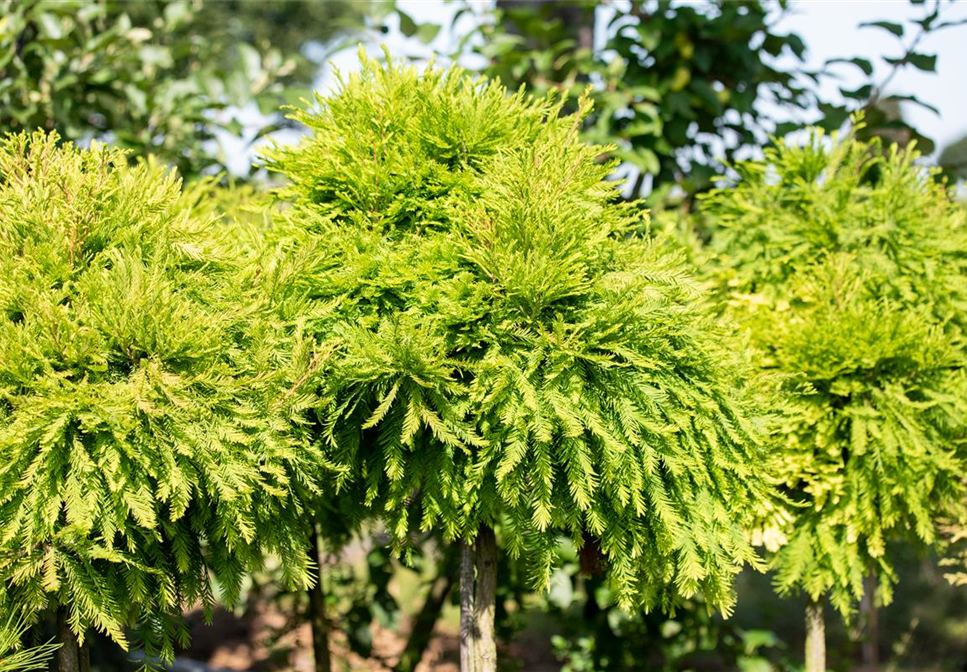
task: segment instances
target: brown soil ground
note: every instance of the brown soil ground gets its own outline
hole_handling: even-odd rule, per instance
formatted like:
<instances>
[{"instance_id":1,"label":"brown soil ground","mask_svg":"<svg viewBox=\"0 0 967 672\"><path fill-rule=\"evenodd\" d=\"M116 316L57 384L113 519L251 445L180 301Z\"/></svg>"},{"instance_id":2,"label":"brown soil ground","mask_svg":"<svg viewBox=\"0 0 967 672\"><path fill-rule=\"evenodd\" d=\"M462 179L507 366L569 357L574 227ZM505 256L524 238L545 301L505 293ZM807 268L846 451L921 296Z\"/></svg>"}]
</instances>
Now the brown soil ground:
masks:
<instances>
[{"instance_id":1,"label":"brown soil ground","mask_svg":"<svg viewBox=\"0 0 967 672\"><path fill-rule=\"evenodd\" d=\"M214 668L226 670L247 670L253 672L313 672L311 637L308 624L303 624L291 630L286 627L286 617L272 606L263 609L253 609L241 618L227 612L218 612L211 625L199 624L193 629L191 650L184 652L184 657L204 662ZM349 650L344 634L333 632L331 644L335 672L390 672L404 646L408 632L396 633L373 624L373 657L363 658ZM455 633L445 631L446 627L438 624L436 633L416 672L458 672L458 640ZM555 663L546 642L534 640L525 633L514 645L502 651L503 655L516 660L518 668L529 672L556 672L561 666ZM275 634L285 630L289 631L278 639Z\"/></svg>"}]
</instances>

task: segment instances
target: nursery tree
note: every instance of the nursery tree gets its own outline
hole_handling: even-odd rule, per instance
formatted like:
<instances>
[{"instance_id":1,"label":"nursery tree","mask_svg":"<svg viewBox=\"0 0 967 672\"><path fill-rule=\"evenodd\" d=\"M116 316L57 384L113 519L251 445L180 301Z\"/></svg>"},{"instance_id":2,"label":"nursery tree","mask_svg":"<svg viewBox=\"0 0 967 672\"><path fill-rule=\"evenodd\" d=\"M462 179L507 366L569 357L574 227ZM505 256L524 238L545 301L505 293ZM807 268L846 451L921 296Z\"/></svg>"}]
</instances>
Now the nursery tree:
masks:
<instances>
[{"instance_id":1,"label":"nursery tree","mask_svg":"<svg viewBox=\"0 0 967 672\"><path fill-rule=\"evenodd\" d=\"M318 442L319 426L313 410L317 400L313 387L327 367L330 351L317 343L311 328L326 306L305 290L319 279L311 278L316 260L328 254L326 238L287 225L281 215L287 205L248 185L215 188L208 191L211 207L246 223L245 231L256 234L245 239L246 248L255 255L252 266L257 269L257 296L264 336L273 343L264 350L272 356L259 364L262 369L275 371L279 380L277 404L286 407L290 422L288 430L302 445ZM368 584L366 599L353 599L351 606L333 612L334 600L325 590L335 582L322 575L321 568L355 538L382 535L377 526L370 524L374 503L365 506L366 493L364 485L354 480L345 482L338 492L303 489L298 492L306 510L307 554L321 569L318 578L301 597L305 619L310 625L316 672L327 672L333 668L329 645L330 634L337 620L351 650L367 658L372 654L371 622L395 620L400 607L389 591L390 572L380 569L390 565L389 550L381 546L367 554ZM426 625L426 632L418 632L416 624L396 666L403 672L416 667L429 644L433 628L449 590L430 589L418 620ZM434 546L442 552L441 565L449 567L450 546L435 535L421 538L421 547ZM324 465L337 475L345 470L345 466L330 462Z\"/></svg>"},{"instance_id":2,"label":"nursery tree","mask_svg":"<svg viewBox=\"0 0 967 672\"><path fill-rule=\"evenodd\" d=\"M286 215L293 249L306 249L294 281L311 305L301 331L318 339L319 376L302 390L319 447L381 519L398 548L405 549L418 529L435 529L464 544L461 572L461 668L489 672L497 662L493 635L496 532L505 552L527 559L534 588L546 588L562 536L580 548L586 569L603 571L621 606L673 606L678 597L702 590L711 604L727 610L732 604L732 579L742 564L757 562L745 532L753 514L770 499L757 440L759 401L746 390L749 373L691 279L681 258L631 234L644 218L637 204L620 202L617 183L606 181L616 164L598 160L605 148L582 144L577 132L591 105L582 98L577 115L562 116L563 99L511 95L500 84L430 67L423 72L394 63L379 64L362 55L362 70L339 83L336 93L295 114L312 132L299 146L272 149L269 165L291 181L279 196L293 202Z\"/></svg>"},{"instance_id":3,"label":"nursery tree","mask_svg":"<svg viewBox=\"0 0 967 672\"><path fill-rule=\"evenodd\" d=\"M60 143L57 134L9 135L0 142L0 420L0 612L35 622L46 609L57 610L62 672L85 669L85 634L93 627L127 648L129 627L142 634L149 653L168 661L188 637L181 612L200 603L209 615L215 603L215 581L229 604L239 595L243 571L259 566L265 552L280 554L288 580L303 582L307 569L300 513L291 495L294 485L311 488L309 454L296 449L275 409L274 377L257 366L263 356L258 317L246 302L246 261L237 248L238 232L205 214L200 186L184 194L175 175L147 162L128 169L125 153L97 145L87 152Z\"/></svg>"},{"instance_id":4,"label":"nursery tree","mask_svg":"<svg viewBox=\"0 0 967 672\"><path fill-rule=\"evenodd\" d=\"M711 269L731 313L745 324L760 367L784 375L786 403L778 430L788 495L795 503L787 540L775 554L776 585L781 592L802 591L811 599L807 614L807 671L825 670L821 604L826 594L845 617L864 594L864 576L880 576L879 602L888 603L895 576L885 547L893 539L933 543L937 517L963 497L963 444L967 407L962 330L967 299L967 215L952 203L933 171L916 164L916 149L860 142L855 136L831 140L816 130L802 147L779 142L761 160L735 164L735 183L712 192L704 201L703 213L712 228Z\"/></svg>"}]
</instances>

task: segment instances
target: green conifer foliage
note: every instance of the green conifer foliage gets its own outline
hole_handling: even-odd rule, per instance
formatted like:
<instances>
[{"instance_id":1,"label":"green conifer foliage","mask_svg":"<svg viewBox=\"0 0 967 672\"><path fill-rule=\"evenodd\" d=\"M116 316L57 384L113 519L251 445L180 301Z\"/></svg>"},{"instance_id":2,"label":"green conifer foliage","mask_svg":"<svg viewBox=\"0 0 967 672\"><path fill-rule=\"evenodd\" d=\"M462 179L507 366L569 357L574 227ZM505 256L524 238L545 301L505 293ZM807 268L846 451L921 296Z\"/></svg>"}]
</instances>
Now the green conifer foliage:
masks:
<instances>
[{"instance_id":1,"label":"green conifer foliage","mask_svg":"<svg viewBox=\"0 0 967 672\"><path fill-rule=\"evenodd\" d=\"M503 549L529 559L534 587L546 588L561 535L599 559L622 606L652 605L700 590L719 608L731 605L733 576L743 563L757 561L745 532L752 515L769 497L757 441L759 404L744 388L749 376L739 355L725 347L727 327L719 326L682 260L631 234L644 217L636 204L619 204L618 184L606 180L615 164L599 161L603 148L581 144L577 132L590 104L582 100L579 115L561 116L562 101L508 94L499 83L465 77L460 70L418 70L391 63L383 65L365 59L360 73L342 81L337 92L294 116L312 130L302 145L270 151L270 166L290 179L282 195L294 202L286 215L293 291L305 298L301 333L315 335L320 375L298 393L314 408L312 431L346 487L358 487L401 546L417 528L442 530L449 539L473 540L481 526L498 526Z\"/></svg>"},{"instance_id":2,"label":"green conifer foliage","mask_svg":"<svg viewBox=\"0 0 967 672\"><path fill-rule=\"evenodd\" d=\"M59 647L51 641L38 646L28 647L21 646L21 642L28 628L23 620L18 620L15 614L9 613L4 620L0 620L0 672L28 672L34 670L47 670L50 659Z\"/></svg>"},{"instance_id":3,"label":"green conifer foliage","mask_svg":"<svg viewBox=\"0 0 967 672\"><path fill-rule=\"evenodd\" d=\"M745 323L760 367L783 375L787 403L778 429L785 481L791 498L803 505L794 511L786 542L775 555L776 583L780 591L804 591L815 601L827 594L845 616L863 593L863 577L873 572L881 578L881 600L888 602L894 577L886 547L891 538L935 541L937 516L962 499L963 449L967 408L963 330L967 293L967 216L951 202L932 170L916 165L917 151L860 142L853 137L829 139L816 131L802 147L779 142L762 160L736 164L737 183L710 193L702 209L713 228L711 269L732 314Z\"/></svg>"},{"instance_id":4,"label":"green conifer foliage","mask_svg":"<svg viewBox=\"0 0 967 672\"><path fill-rule=\"evenodd\" d=\"M273 380L252 365L262 356L257 317L245 304L245 260L235 247L236 233L203 212L197 191L182 193L178 178L150 163L129 168L122 152L97 146L86 152L39 132L0 139L0 580L0 612L34 620L47 607L60 607L78 638L94 627L126 647L129 626L144 634L150 651L169 659L188 634L180 620L182 609L200 603L210 610L216 599L213 581L229 603L237 597L244 570L259 565L265 552L281 554L290 580L303 580L307 568L298 510L290 493L297 484L311 486L308 462L287 440L287 427L272 410Z\"/></svg>"}]
</instances>

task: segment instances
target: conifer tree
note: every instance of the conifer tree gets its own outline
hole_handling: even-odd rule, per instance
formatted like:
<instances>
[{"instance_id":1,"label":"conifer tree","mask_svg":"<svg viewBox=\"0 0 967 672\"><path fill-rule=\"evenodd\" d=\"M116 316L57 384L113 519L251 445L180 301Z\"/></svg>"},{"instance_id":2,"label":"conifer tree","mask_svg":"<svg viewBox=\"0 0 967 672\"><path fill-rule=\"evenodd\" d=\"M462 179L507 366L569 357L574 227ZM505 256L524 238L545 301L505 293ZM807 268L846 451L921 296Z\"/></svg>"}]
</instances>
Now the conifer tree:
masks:
<instances>
[{"instance_id":1,"label":"conifer tree","mask_svg":"<svg viewBox=\"0 0 967 672\"><path fill-rule=\"evenodd\" d=\"M864 595L864 577L879 578L878 601L888 603L895 578L886 544L899 539L930 544L937 538L937 518L962 498L967 384L964 377L964 318L967 300L967 216L951 202L933 170L918 165L916 149L860 142L853 136L829 139L816 130L802 147L779 142L760 159L735 165L736 183L713 191L704 201L703 213L712 228L710 270L729 306L727 311L745 324L760 367L781 374L786 401L777 434L781 446L782 478L793 503L791 525L780 531L787 537L772 559L779 592L804 592L810 600L807 618L807 671L825 670L822 611L825 595L845 617Z\"/></svg>"},{"instance_id":2,"label":"conifer tree","mask_svg":"<svg viewBox=\"0 0 967 672\"><path fill-rule=\"evenodd\" d=\"M463 670L495 670L493 631L496 535L504 552L528 559L533 587L546 588L561 537L570 537L591 565L601 566L621 606L671 606L677 597L702 590L711 604L727 610L732 603L732 578L743 564L757 561L746 535L747 523L770 496L757 440L759 403L745 388L749 377L740 354L724 346L728 326L719 326L681 259L632 234L644 218L637 204L620 203L617 183L606 181L615 164L598 161L603 148L581 144L577 132L590 104L582 99L578 115L562 116L562 100L508 94L499 83L466 77L459 71L376 63L363 56L362 72L341 80L337 92L294 114L312 133L297 147L275 147L268 155L270 167L288 177L287 243L302 265L290 272L294 290L308 302L300 333L314 337L318 377L300 390L319 449L384 524L398 547L404 549L417 529L435 529L465 544L461 575Z\"/></svg>"},{"instance_id":3,"label":"conifer tree","mask_svg":"<svg viewBox=\"0 0 967 672\"><path fill-rule=\"evenodd\" d=\"M38 132L0 139L0 420L0 611L32 622L48 609L58 610L61 670L85 668L83 641L91 627L126 647L131 628L144 638L148 653L169 661L187 638L182 609L201 604L209 614L216 601L215 581L229 604L238 596L244 570L260 566L264 553L280 554L289 580L302 582L307 570L302 523L293 488L312 487L313 464L289 437L288 426L273 409L275 380L258 365L269 353L245 293L246 261L237 246L238 233L205 213L198 189L183 193L178 178L149 162L128 169L124 153L97 145L86 151L61 143L57 135Z\"/></svg>"}]
</instances>

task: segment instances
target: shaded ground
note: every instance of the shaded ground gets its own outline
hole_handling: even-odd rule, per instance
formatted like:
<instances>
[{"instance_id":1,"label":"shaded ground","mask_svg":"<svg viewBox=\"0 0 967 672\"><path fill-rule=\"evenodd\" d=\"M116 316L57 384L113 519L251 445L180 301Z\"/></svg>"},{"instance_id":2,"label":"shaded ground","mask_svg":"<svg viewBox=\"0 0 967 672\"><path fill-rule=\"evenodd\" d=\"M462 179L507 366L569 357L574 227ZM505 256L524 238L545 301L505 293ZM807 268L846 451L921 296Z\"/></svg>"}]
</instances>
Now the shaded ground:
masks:
<instances>
[{"instance_id":1,"label":"shaded ground","mask_svg":"<svg viewBox=\"0 0 967 672\"><path fill-rule=\"evenodd\" d=\"M935 561L908 552L897 562L901 581L892 605L879 611L881 672L960 672L967 661L967 589L948 585ZM210 627L199 623L193 629L193 648L184 655L216 668L232 670L313 672L309 626L287 627L286 618L277 607L268 604L253 609L241 619L222 611ZM772 593L769 577L748 572L739 577L739 605L733 620L745 630L773 630L786 645L782 656L794 667L801 665L803 600L778 598ZM533 613L523 619L528 625L501 651L505 669L526 672L557 672L561 666L555 659L549 643L556 624L545 614ZM334 632L332 645L336 672L389 672L403 648L410 628L407 617L395 632L373 625L373 657L364 659L350 651L344 635ZM855 622L847 627L831 609L826 610L830 670L842 672L859 668L862 633ZM418 672L458 672L456 608L448 606L436 628L434 637ZM405 571L395 573L394 593L409 615L420 607L420 578ZM700 672L717 669L714 652L709 652L709 665L700 664Z\"/></svg>"},{"instance_id":2,"label":"shaded ground","mask_svg":"<svg viewBox=\"0 0 967 672\"><path fill-rule=\"evenodd\" d=\"M296 672L312 672L313 666L310 631L306 623L276 639L276 633L286 628L286 617L273 607L259 613L252 612L241 619L225 611L217 613L212 625L198 624L193 629L193 646L184 655L220 670L249 670L253 672L273 672L277 670L292 670ZM404 646L407 632L398 634L374 625L373 634L373 658L363 658L350 651L343 633L334 632L332 643L335 671L350 670L357 672L390 672ZM555 663L544 633L524 632L508 647L502 651L504 658L518 669L530 672L557 672L561 666ZM458 640L455 632L443 622L436 629L436 633L417 672L458 672Z\"/></svg>"},{"instance_id":3,"label":"shaded ground","mask_svg":"<svg viewBox=\"0 0 967 672\"><path fill-rule=\"evenodd\" d=\"M219 612L212 625L198 625L193 631L193 647L184 655L207 662L212 667L230 670L250 670L254 672L268 672L272 670L293 670L297 672L311 672L313 668L311 637L308 624L303 624L276 638L280 630L288 630L285 616L271 606L260 613L250 613L240 619L229 613ZM351 669L357 672L382 672L390 670L405 643L405 637L373 625L373 658L364 659L349 650L344 635L338 632L333 633L332 646L336 670ZM457 640L450 633L440 633L434 640L418 672L459 672L456 662Z\"/></svg>"}]
</instances>

